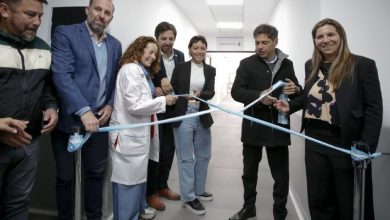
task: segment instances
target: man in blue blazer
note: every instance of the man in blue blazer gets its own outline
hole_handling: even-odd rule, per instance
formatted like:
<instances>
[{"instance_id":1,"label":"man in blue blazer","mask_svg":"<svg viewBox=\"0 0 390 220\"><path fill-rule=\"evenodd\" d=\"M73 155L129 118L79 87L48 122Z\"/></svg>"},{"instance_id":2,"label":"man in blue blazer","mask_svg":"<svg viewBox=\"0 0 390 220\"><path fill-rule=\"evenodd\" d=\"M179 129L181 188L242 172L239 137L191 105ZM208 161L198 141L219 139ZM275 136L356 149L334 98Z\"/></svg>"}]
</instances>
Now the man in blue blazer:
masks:
<instances>
[{"instance_id":1,"label":"man in blue blazer","mask_svg":"<svg viewBox=\"0 0 390 220\"><path fill-rule=\"evenodd\" d=\"M67 151L68 140L73 128L79 128L83 131L94 132L101 126L105 126L110 118L113 104L117 65L121 56L121 45L119 41L104 31L111 21L113 17L114 6L111 0L91 0L89 5L86 9L87 21L78 24L57 27L53 35L52 44L52 67L53 79L60 103L59 114L59 123L52 135L52 145L57 167L56 187L58 214L58 219L72 219L73 214L74 162L75 154ZM85 212L88 219L101 219L102 213L102 194L108 147L108 133L94 133L81 149L84 181L84 202Z\"/></svg>"},{"instance_id":2,"label":"man in blue blazer","mask_svg":"<svg viewBox=\"0 0 390 220\"><path fill-rule=\"evenodd\" d=\"M174 192L169 188L167 183L174 156L175 148L173 138L172 124L163 124L159 126L160 148L159 163L149 160L147 190L147 199L150 206L159 210L164 210L165 206L159 196L165 197L170 200L180 200L180 195ZM172 74L176 64L184 61L184 54L180 51L173 48L177 33L176 29L173 24L166 22L161 22L156 26L154 35L161 50L160 71L154 78L153 82L156 88L156 95L158 96L165 95L173 91L170 81ZM161 120L165 118L165 114L158 114L158 119Z\"/></svg>"}]
</instances>

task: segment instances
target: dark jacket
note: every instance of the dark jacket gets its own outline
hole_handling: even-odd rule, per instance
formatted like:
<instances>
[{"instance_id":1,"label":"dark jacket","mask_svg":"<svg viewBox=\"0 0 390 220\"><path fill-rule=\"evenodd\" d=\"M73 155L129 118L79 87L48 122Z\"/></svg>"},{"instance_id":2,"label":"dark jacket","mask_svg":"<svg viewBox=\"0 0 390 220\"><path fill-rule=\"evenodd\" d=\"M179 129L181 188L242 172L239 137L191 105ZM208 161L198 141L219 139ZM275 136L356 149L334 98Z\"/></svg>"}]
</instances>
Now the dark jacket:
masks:
<instances>
[{"instance_id":1,"label":"dark jacket","mask_svg":"<svg viewBox=\"0 0 390 220\"><path fill-rule=\"evenodd\" d=\"M370 151L374 152L377 146L381 129L383 113L383 108L381 92L377 69L374 61L365 57L360 56L356 56L356 62L353 77L353 81L344 79L336 93L336 104L341 125L341 142L346 148L350 148L353 142L360 140L369 144L370 148ZM303 109L302 118L302 130L304 129L308 120L304 118L306 110L306 98L310 90L317 79L314 79L305 85L305 88L302 95L290 101L290 113ZM311 60L308 60L305 65L305 70L306 78L308 78L311 70L310 71Z\"/></svg>"},{"instance_id":2,"label":"dark jacket","mask_svg":"<svg viewBox=\"0 0 390 220\"><path fill-rule=\"evenodd\" d=\"M51 59L50 47L40 38L36 37L30 43L19 38L4 32L0 30L0 118L7 117L29 121L26 131L34 136L39 135L42 128L42 111L48 108L57 108L57 102L53 92L53 88L49 70Z\"/></svg>"},{"instance_id":3,"label":"dark jacket","mask_svg":"<svg viewBox=\"0 0 390 220\"><path fill-rule=\"evenodd\" d=\"M160 56L160 70L158 74L154 75L152 80L155 87L161 87L161 79L166 78L167 78L166 70L164 64L162 56ZM181 51L174 49L173 48L173 53L174 53L173 57L175 65L175 66L179 63L185 62L184 61L184 55ZM167 117L168 117L166 113L158 113L157 116L159 120L163 120ZM160 133L161 133L163 128L161 126L160 129Z\"/></svg>"},{"instance_id":4,"label":"dark jacket","mask_svg":"<svg viewBox=\"0 0 390 220\"><path fill-rule=\"evenodd\" d=\"M153 79L153 83L155 87L160 87L161 85L161 79L166 78L167 78L166 70L164 64L162 57L160 55L160 69L159 73L154 76ZM184 56L184 55L181 51L174 49L173 48L174 57L173 57L175 64L180 63L185 61Z\"/></svg>"},{"instance_id":5,"label":"dark jacket","mask_svg":"<svg viewBox=\"0 0 390 220\"><path fill-rule=\"evenodd\" d=\"M189 94L190 87L191 69L191 60L183 63L179 63L176 65L172 75L171 83L174 89L175 94ZM205 83L203 88L200 94L200 98L205 100L209 100L213 97L215 93L214 88L216 72L216 69L210 65L204 64L204 69ZM174 117L178 116L185 115L188 105L188 100L183 97L179 97L179 98L174 106L168 108L168 113L169 117ZM213 120L210 113L199 116L202 124L205 128L209 128L213 124ZM209 106L202 102L200 102L199 111L209 110ZM180 125L181 121L173 123L176 127Z\"/></svg>"},{"instance_id":6,"label":"dark jacket","mask_svg":"<svg viewBox=\"0 0 390 220\"><path fill-rule=\"evenodd\" d=\"M277 51L278 60L274 70L276 73L272 79L272 72L267 63L256 54L246 58L241 61L236 73L236 75L231 92L233 99L244 104L246 106L260 97L260 93L265 90L270 88L272 85L280 80L290 79L297 85L299 85L294 70L292 61L288 60L286 55L279 50ZM242 128L241 141L246 144L261 146L283 146L290 145L290 135L286 133L273 129L245 119L243 119ZM250 116L269 122L273 123L286 128L291 127L288 125L277 124L278 111L271 106L262 105L261 101L249 108L243 114ZM271 95L274 97L278 98L282 90L281 88L274 91ZM296 95L292 95L288 98L292 98Z\"/></svg>"}]
</instances>

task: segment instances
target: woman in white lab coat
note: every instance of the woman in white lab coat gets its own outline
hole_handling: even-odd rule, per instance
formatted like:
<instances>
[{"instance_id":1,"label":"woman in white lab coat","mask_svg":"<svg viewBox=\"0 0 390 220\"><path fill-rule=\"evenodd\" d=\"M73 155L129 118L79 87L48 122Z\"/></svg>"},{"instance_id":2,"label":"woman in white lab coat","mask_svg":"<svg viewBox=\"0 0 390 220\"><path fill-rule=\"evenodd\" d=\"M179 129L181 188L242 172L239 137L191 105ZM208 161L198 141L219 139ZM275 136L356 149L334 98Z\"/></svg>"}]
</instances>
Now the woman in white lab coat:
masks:
<instances>
[{"instance_id":1,"label":"woman in white lab coat","mask_svg":"<svg viewBox=\"0 0 390 220\"><path fill-rule=\"evenodd\" d=\"M149 122L156 118L155 113L165 112L166 106L176 103L177 97L171 96L162 96L154 98L154 87L151 79L152 75L158 73L160 64L159 62L160 51L154 38L141 36L129 45L120 62L120 70L117 77L114 105L110 123L111 126L118 125L144 123ZM110 153L112 161L112 173L111 180L113 184L114 219L119 220L125 219L138 220L140 214L146 207L146 187L148 158L158 161L158 126L148 126L118 131L113 131L109 133L110 149Z\"/></svg>"}]
</instances>

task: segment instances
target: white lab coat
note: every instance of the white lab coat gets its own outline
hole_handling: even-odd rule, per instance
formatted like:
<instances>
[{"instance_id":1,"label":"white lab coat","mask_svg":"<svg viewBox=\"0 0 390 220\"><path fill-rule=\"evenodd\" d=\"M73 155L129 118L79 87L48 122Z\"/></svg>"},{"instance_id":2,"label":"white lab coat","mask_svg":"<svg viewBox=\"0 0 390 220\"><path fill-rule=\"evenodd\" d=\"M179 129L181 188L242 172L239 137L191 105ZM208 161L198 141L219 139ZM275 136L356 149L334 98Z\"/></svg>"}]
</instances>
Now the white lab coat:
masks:
<instances>
[{"instance_id":1,"label":"white lab coat","mask_svg":"<svg viewBox=\"0 0 390 220\"><path fill-rule=\"evenodd\" d=\"M158 161L159 147L158 126L154 126L154 137L150 138L150 126L142 127L110 132L109 135L110 153L112 160L112 170L111 181L126 185L133 185L146 182L147 176L148 158ZM122 66L117 76L114 105L110 123L111 126L118 125L144 123L151 121L151 114L155 115L155 120L157 120L156 113L165 112L166 101L164 97L157 97L153 99L148 83L142 69L139 64L131 63Z\"/></svg>"}]
</instances>

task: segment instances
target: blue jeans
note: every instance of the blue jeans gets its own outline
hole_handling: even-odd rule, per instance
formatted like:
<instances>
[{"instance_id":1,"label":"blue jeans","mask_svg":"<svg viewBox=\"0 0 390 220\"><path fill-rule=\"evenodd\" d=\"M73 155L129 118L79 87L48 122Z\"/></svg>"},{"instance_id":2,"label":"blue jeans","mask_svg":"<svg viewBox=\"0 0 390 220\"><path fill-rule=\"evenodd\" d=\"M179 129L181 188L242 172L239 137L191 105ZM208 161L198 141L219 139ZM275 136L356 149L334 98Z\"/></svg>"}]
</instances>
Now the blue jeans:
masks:
<instances>
[{"instance_id":1,"label":"blue jeans","mask_svg":"<svg viewBox=\"0 0 390 220\"><path fill-rule=\"evenodd\" d=\"M147 206L146 199L146 182L144 183L133 185L125 185L113 182L112 181L113 191L113 204L114 220L139 220L139 212L144 210Z\"/></svg>"},{"instance_id":2,"label":"blue jeans","mask_svg":"<svg viewBox=\"0 0 390 220\"><path fill-rule=\"evenodd\" d=\"M188 202L194 200L196 196L204 193L209 161L211 157L211 133L210 128L204 128L199 119L199 117L191 117L193 118L186 119L181 122L180 126L174 128L174 135L179 174L181 198L184 202ZM192 107L188 107L186 114L198 112L198 110Z\"/></svg>"}]
</instances>

